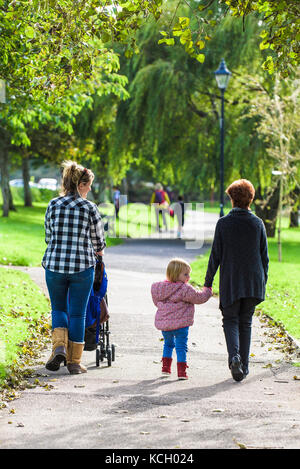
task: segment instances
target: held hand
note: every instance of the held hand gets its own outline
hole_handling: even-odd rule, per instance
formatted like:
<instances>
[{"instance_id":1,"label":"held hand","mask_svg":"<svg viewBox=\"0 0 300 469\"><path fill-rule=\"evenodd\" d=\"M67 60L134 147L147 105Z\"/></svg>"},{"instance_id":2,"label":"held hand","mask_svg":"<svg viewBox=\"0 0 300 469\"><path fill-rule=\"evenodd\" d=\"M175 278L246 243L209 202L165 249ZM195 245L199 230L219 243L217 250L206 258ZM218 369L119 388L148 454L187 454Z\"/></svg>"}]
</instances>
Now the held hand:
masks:
<instances>
[{"instance_id":1,"label":"held hand","mask_svg":"<svg viewBox=\"0 0 300 469\"><path fill-rule=\"evenodd\" d=\"M104 250L102 250L100 251L95 253L96 255L103 256L104 254Z\"/></svg>"}]
</instances>

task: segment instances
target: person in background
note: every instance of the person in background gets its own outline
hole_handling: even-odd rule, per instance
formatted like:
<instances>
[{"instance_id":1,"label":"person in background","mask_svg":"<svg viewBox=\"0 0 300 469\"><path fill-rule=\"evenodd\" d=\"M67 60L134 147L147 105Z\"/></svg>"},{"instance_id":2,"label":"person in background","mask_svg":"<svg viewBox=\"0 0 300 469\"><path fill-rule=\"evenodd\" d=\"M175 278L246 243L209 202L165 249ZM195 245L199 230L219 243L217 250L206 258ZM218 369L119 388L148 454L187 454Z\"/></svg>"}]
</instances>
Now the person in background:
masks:
<instances>
[{"instance_id":1,"label":"person in background","mask_svg":"<svg viewBox=\"0 0 300 469\"><path fill-rule=\"evenodd\" d=\"M177 237L180 238L182 237L182 231L184 224L184 218L185 212L184 205L183 196L179 195L178 197L178 201L173 205L172 205L174 208L174 212L177 218L178 225L177 232Z\"/></svg>"},{"instance_id":2,"label":"person in background","mask_svg":"<svg viewBox=\"0 0 300 469\"><path fill-rule=\"evenodd\" d=\"M115 215L117 220L119 218L120 202L120 189L119 191L118 187L114 186L113 189L113 202L115 210Z\"/></svg>"},{"instance_id":3,"label":"person in background","mask_svg":"<svg viewBox=\"0 0 300 469\"><path fill-rule=\"evenodd\" d=\"M160 223L160 218L161 216L163 220L163 224L166 232L168 228L167 225L166 215L169 211L170 201L169 197L166 191L164 191L162 184L158 183L155 186L155 190L152 195L151 197L150 204L155 204L155 211L156 219L157 231L161 232Z\"/></svg>"},{"instance_id":4,"label":"person in background","mask_svg":"<svg viewBox=\"0 0 300 469\"><path fill-rule=\"evenodd\" d=\"M67 360L67 368L70 374L86 373L87 369L80 363L84 345L86 307L94 280L94 267L96 263L96 255L102 256L106 245L101 217L97 207L94 203L87 200L87 195L90 190L94 177L92 171L73 161L64 161L62 165L63 170L61 195L49 201L45 216L45 239L47 246L42 262L45 271L45 275L51 303L52 313L52 353L46 364L47 370L56 371L60 368L61 362Z\"/></svg>"}]
</instances>

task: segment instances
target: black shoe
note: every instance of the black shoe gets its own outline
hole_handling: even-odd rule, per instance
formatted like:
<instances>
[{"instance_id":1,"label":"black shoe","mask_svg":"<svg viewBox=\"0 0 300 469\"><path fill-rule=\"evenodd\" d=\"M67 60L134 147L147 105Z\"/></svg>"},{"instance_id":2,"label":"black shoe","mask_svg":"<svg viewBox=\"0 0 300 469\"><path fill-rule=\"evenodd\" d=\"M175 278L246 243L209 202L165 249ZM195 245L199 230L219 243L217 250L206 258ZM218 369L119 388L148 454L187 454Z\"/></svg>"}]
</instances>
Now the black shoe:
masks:
<instances>
[{"instance_id":1,"label":"black shoe","mask_svg":"<svg viewBox=\"0 0 300 469\"><path fill-rule=\"evenodd\" d=\"M230 366L232 376L235 381L241 381L245 378L244 373L242 368L242 364L239 356L237 355L232 358L232 360Z\"/></svg>"}]
</instances>

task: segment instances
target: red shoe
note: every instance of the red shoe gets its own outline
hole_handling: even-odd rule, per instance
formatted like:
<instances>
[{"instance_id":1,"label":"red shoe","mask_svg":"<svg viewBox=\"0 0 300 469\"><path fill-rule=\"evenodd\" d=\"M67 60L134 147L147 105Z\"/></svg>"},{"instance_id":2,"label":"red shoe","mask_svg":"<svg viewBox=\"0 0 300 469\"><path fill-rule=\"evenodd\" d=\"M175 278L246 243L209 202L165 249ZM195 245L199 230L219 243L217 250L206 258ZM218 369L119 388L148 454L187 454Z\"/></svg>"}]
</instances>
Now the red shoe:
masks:
<instances>
[{"instance_id":1,"label":"red shoe","mask_svg":"<svg viewBox=\"0 0 300 469\"><path fill-rule=\"evenodd\" d=\"M180 380L184 380L188 379L188 377L186 373L186 368L188 368L187 364L184 362L177 362L177 366L178 378Z\"/></svg>"},{"instance_id":2,"label":"red shoe","mask_svg":"<svg viewBox=\"0 0 300 469\"><path fill-rule=\"evenodd\" d=\"M164 357L162 359L163 366L162 367L162 374L165 375L169 375L171 374L171 370L172 358Z\"/></svg>"}]
</instances>

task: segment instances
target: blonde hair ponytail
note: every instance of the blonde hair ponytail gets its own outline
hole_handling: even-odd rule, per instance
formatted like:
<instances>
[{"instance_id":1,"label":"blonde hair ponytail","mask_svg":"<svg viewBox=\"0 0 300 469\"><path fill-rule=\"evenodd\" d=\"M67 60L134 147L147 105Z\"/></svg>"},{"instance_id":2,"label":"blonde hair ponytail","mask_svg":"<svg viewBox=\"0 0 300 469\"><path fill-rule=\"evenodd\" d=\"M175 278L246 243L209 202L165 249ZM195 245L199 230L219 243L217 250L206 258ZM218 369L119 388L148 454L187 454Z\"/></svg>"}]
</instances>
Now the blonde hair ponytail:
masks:
<instances>
[{"instance_id":1,"label":"blonde hair ponytail","mask_svg":"<svg viewBox=\"0 0 300 469\"><path fill-rule=\"evenodd\" d=\"M92 171L73 161L69 160L65 160L62 164L63 171L62 176L62 185L60 195L64 196L68 194L79 195L78 191L78 187L81 182L86 184L94 180L94 175Z\"/></svg>"}]
</instances>

